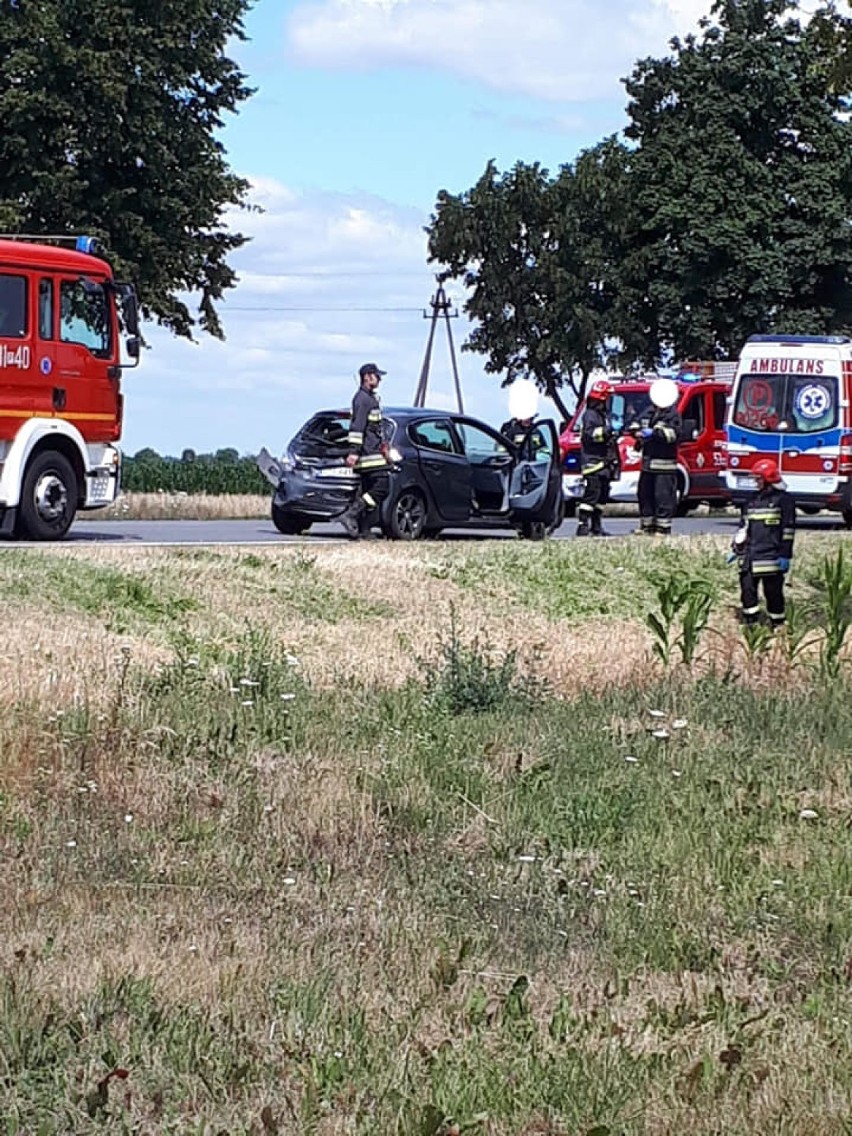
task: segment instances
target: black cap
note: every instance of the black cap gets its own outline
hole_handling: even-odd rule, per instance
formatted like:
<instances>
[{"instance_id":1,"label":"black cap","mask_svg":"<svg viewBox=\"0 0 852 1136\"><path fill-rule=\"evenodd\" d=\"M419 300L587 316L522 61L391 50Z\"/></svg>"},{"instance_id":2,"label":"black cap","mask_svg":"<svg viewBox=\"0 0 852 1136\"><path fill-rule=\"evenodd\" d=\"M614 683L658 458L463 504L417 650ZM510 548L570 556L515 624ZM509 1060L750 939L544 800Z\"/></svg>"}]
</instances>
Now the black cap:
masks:
<instances>
[{"instance_id":1,"label":"black cap","mask_svg":"<svg viewBox=\"0 0 852 1136\"><path fill-rule=\"evenodd\" d=\"M374 374L380 377L385 375L387 373L382 370L374 363L364 363L359 370L359 375L362 380L367 374Z\"/></svg>"}]
</instances>

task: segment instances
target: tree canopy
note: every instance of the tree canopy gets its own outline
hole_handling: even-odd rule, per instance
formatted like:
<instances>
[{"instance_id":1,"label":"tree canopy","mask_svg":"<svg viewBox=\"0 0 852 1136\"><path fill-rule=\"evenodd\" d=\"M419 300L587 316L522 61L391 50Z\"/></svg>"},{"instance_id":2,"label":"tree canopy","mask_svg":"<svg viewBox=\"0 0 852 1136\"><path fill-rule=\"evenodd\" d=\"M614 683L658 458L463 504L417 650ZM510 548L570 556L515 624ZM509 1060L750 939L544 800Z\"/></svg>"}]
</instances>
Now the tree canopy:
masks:
<instances>
[{"instance_id":1,"label":"tree canopy","mask_svg":"<svg viewBox=\"0 0 852 1136\"><path fill-rule=\"evenodd\" d=\"M828 333L852 328L852 126L845 112L852 83L852 24L828 4L803 28L787 0L718 0L696 36L673 40L665 58L640 60L626 81L628 122L621 138L609 138L550 175L545 169L520 163L503 175L490 163L476 187L458 195L441 190L428 231L430 258L440 264L445 278L461 278L470 290L465 309L476 325L466 348L484 354L488 371L503 373L505 382L526 371L548 392L563 382L575 386L594 366L618 361L624 366L659 365L675 358L734 356L749 334L764 332Z\"/></svg>"},{"instance_id":2,"label":"tree canopy","mask_svg":"<svg viewBox=\"0 0 852 1136\"><path fill-rule=\"evenodd\" d=\"M225 120L251 93L243 74L225 50L229 41L244 39L243 20L249 0L0 0L0 226L4 231L41 234L90 232L104 239L117 270L138 284L144 314L186 337L197 326L215 335L222 335L215 303L236 281L226 257L246 239L223 225L224 209L244 204L248 185L230 170L218 132ZM200 316L196 321L180 293L197 293Z\"/></svg>"}]
</instances>

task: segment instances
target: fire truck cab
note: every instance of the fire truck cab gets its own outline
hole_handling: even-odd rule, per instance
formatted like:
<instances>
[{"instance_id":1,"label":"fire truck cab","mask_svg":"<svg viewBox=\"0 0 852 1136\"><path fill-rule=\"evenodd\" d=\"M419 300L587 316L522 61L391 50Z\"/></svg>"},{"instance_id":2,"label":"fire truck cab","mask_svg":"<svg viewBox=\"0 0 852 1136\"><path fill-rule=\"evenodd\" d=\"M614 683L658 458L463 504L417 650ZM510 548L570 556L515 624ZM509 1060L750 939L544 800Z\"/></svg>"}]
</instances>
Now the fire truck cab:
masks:
<instances>
[{"instance_id":1,"label":"fire truck cab","mask_svg":"<svg viewBox=\"0 0 852 1136\"><path fill-rule=\"evenodd\" d=\"M102 508L114 500L119 489L121 457L117 444L121 434L123 404L120 379L124 367L138 364L140 348L136 293L132 285L116 281L94 238L28 238L0 236L0 533L37 541L64 537L79 510ZM60 247L70 239L74 247ZM121 334L127 335L122 352Z\"/></svg>"},{"instance_id":2,"label":"fire truck cab","mask_svg":"<svg viewBox=\"0 0 852 1136\"><path fill-rule=\"evenodd\" d=\"M677 407L683 422L683 431L678 450L678 511L682 515L703 502L718 505L728 504L730 497L723 477L726 464L725 415L736 363L695 362L684 364L673 377L680 391ZM609 378L613 393L609 404L613 427L617 433L621 474L611 483L610 500L617 502L636 502L642 455L635 448L629 427L651 416L650 387L657 374L626 378ZM585 400L579 404L573 419L560 438L563 463L563 494L566 510L570 515L584 492L580 465L582 417L585 407Z\"/></svg>"}]
</instances>

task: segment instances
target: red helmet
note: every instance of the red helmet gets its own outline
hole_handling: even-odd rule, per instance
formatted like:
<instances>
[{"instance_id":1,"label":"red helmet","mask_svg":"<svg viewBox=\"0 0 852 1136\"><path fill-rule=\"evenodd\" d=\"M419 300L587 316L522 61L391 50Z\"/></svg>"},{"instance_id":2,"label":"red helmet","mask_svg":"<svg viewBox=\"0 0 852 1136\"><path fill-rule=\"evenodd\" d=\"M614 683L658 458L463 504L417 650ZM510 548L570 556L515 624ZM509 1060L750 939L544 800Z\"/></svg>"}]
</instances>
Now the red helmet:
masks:
<instances>
[{"instance_id":1,"label":"red helmet","mask_svg":"<svg viewBox=\"0 0 852 1136\"><path fill-rule=\"evenodd\" d=\"M762 478L766 483L771 485L780 483L782 479L778 465L774 459L768 458L761 458L753 465L752 470L753 474Z\"/></svg>"},{"instance_id":2,"label":"red helmet","mask_svg":"<svg viewBox=\"0 0 852 1136\"><path fill-rule=\"evenodd\" d=\"M608 381L601 379L597 379L592 384L588 393L588 398L603 401L608 400L612 393L612 388Z\"/></svg>"}]
</instances>

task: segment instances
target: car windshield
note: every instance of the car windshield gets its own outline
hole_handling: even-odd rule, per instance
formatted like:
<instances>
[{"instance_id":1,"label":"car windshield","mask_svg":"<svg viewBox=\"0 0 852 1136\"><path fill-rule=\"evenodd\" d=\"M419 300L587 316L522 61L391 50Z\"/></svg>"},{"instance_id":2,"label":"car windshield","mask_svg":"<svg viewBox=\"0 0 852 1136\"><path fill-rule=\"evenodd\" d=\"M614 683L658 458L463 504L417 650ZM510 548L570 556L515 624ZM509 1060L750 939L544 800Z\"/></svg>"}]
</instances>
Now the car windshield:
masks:
<instances>
[{"instance_id":1,"label":"car windshield","mask_svg":"<svg viewBox=\"0 0 852 1136\"><path fill-rule=\"evenodd\" d=\"M836 377L750 373L743 376L738 388L733 415L733 424L751 430L762 432L816 433L836 426L838 411L838 383Z\"/></svg>"},{"instance_id":2,"label":"car windshield","mask_svg":"<svg viewBox=\"0 0 852 1136\"><path fill-rule=\"evenodd\" d=\"M619 434L623 433L630 425L641 422L641 418L650 417L653 410L648 390L631 390L629 391L617 391L612 394L609 404L609 413L614 431ZM574 427L578 433L582 428L582 413Z\"/></svg>"}]
</instances>

